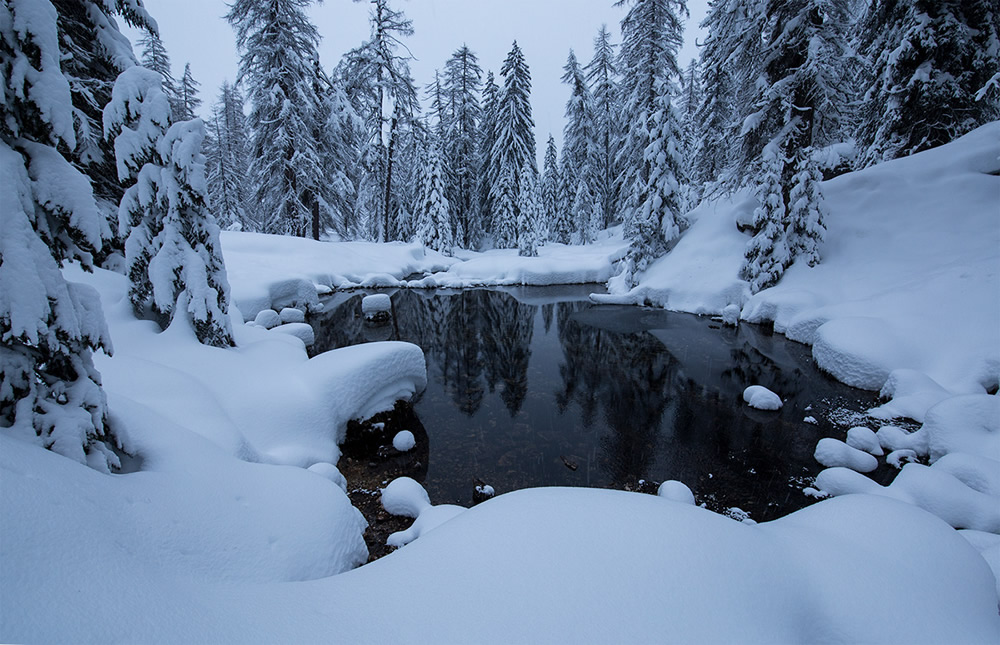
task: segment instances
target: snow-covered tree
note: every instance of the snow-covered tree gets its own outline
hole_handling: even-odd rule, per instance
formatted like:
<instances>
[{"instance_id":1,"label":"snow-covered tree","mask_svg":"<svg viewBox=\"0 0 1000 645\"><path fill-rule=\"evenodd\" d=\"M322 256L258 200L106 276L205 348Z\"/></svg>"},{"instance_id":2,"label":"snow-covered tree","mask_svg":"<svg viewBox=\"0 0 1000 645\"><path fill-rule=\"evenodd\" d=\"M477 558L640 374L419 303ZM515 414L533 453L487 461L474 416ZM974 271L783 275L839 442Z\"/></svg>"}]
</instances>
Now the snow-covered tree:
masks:
<instances>
[{"instance_id":1,"label":"snow-covered tree","mask_svg":"<svg viewBox=\"0 0 1000 645\"><path fill-rule=\"evenodd\" d=\"M446 196L446 188L441 151L433 145L423 166L424 179L420 194L417 215L417 235L421 244L447 255L451 255L454 241L451 225L450 205Z\"/></svg>"},{"instance_id":2,"label":"snow-covered tree","mask_svg":"<svg viewBox=\"0 0 1000 645\"><path fill-rule=\"evenodd\" d=\"M565 199L564 207L572 214L574 232L572 240L581 244L591 242L593 235L592 220L600 219L603 224L603 216L595 216L594 206L601 203L598 168L599 162L598 132L596 126L592 99L583 70L571 49L564 71L562 81L571 87L571 95L566 106L566 124L564 128L562 156L562 175Z\"/></svg>"},{"instance_id":3,"label":"snow-covered tree","mask_svg":"<svg viewBox=\"0 0 1000 645\"><path fill-rule=\"evenodd\" d=\"M483 99L483 114L480 128L479 151L480 174L478 183L479 215L484 231L484 235L491 235L493 230L494 211L492 197L493 186L497 178L497 170L493 154L493 150L496 139L500 91L494 80L494 74L490 71L484 84L482 93Z\"/></svg>"},{"instance_id":4,"label":"snow-covered tree","mask_svg":"<svg viewBox=\"0 0 1000 645\"><path fill-rule=\"evenodd\" d=\"M220 89L220 95L212 110L208 126L212 136L207 151L207 173L209 196L219 223L224 227L233 227L237 230L260 230L249 197L249 185L247 179L248 161L248 146L243 97L238 87L225 81Z\"/></svg>"},{"instance_id":5,"label":"snow-covered tree","mask_svg":"<svg viewBox=\"0 0 1000 645\"><path fill-rule=\"evenodd\" d=\"M116 82L110 104L104 110L105 135L114 139L120 179L130 184L120 207L120 234L127 239L125 245L131 303L138 316L144 316L148 307L156 314L172 321L177 315L188 316L199 342L218 347L234 346L228 313L229 289L219 241L219 229L208 207L204 157L201 152L205 128L200 119L169 124L169 100L162 91L159 74L142 67L134 67L125 71Z\"/></svg>"},{"instance_id":6,"label":"snow-covered tree","mask_svg":"<svg viewBox=\"0 0 1000 645\"><path fill-rule=\"evenodd\" d=\"M119 17L133 27L149 31L156 26L146 11L134 0L118 0L114 2L99 0L55 0L52 4L57 9L59 42L63 53L61 64L62 70L70 84L77 135L76 147L63 153L91 179L94 195L111 232L117 231L118 205L125 190L118 180L113 148L103 137L102 110L110 99L113 84L120 73L137 62L128 39L120 33L115 19ZM97 257L99 264L106 255L123 250L121 241L114 235L102 245Z\"/></svg>"},{"instance_id":7,"label":"snow-covered tree","mask_svg":"<svg viewBox=\"0 0 1000 645\"><path fill-rule=\"evenodd\" d=\"M977 96L1000 70L1000 8L991 0L873 0L862 25L859 50L867 64L864 79L865 92L860 105L860 121L857 137L861 153L859 159L863 166L911 154L946 143L987 122L1000 118L1000 89Z\"/></svg>"},{"instance_id":8,"label":"snow-covered tree","mask_svg":"<svg viewBox=\"0 0 1000 645\"><path fill-rule=\"evenodd\" d=\"M570 232L567 224L564 232L565 240L560 238L564 237L561 233L557 235L560 212L559 201L559 193L561 180L559 171L556 144L554 138L551 134L548 139L543 165L543 172L540 187L541 200L543 216L542 220L543 226L539 231L545 233L538 238L542 241L554 240L567 243Z\"/></svg>"},{"instance_id":9,"label":"snow-covered tree","mask_svg":"<svg viewBox=\"0 0 1000 645\"><path fill-rule=\"evenodd\" d=\"M787 231L789 250L792 257L804 259L811 267L817 265L820 261L819 245L823 240L826 232L825 221L825 207L822 197L820 184L823 178L821 169L816 161L814 150L809 148L799 151L789 197L788 222Z\"/></svg>"},{"instance_id":10,"label":"snow-covered tree","mask_svg":"<svg viewBox=\"0 0 1000 645\"><path fill-rule=\"evenodd\" d=\"M624 129L622 124L618 121L621 109L616 80L617 76L614 47L606 25L603 25L594 41L594 55L586 67L586 79L593 98L593 115L596 131L597 150L594 159L595 166L594 170L604 218L603 227L609 226L618 210L616 184L619 170L616 159L618 142Z\"/></svg>"},{"instance_id":11,"label":"snow-covered tree","mask_svg":"<svg viewBox=\"0 0 1000 645\"><path fill-rule=\"evenodd\" d=\"M651 260L662 254L677 235L682 221L678 188L680 181L680 132L676 113L671 103L674 92L673 79L681 76L675 55L682 42L682 15L688 13L683 0L621 0L618 5L629 5L629 10L622 22L623 41L619 58L619 68L627 71L622 80L623 102L622 121L630 124L620 154L622 166L621 190L626 238L631 241L630 256L633 271L642 271Z\"/></svg>"},{"instance_id":12,"label":"snow-covered tree","mask_svg":"<svg viewBox=\"0 0 1000 645\"><path fill-rule=\"evenodd\" d=\"M326 226L331 227L343 238L352 238L352 226L355 221L355 208L357 204L357 188L360 182L358 162L359 143L365 124L355 109L339 81L317 74L322 83L320 94L320 117L316 121L322 146L324 172L327 179L322 196L323 205L326 216Z\"/></svg>"},{"instance_id":13,"label":"snow-covered tree","mask_svg":"<svg viewBox=\"0 0 1000 645\"><path fill-rule=\"evenodd\" d=\"M409 68L409 54L401 39L413 34L412 22L400 11L393 9L388 0L372 0L370 17L371 37L360 47L348 53L343 73L351 77L347 90L357 111L366 122L366 139L362 142L361 159L365 171L359 191L359 208L368 212L373 228L368 234L375 239L388 240L396 237L394 220L403 201L398 194L394 176L397 172L397 142L401 139L400 132L415 127L419 110L417 93ZM406 51L406 56L398 52L401 48Z\"/></svg>"},{"instance_id":14,"label":"snow-covered tree","mask_svg":"<svg viewBox=\"0 0 1000 645\"><path fill-rule=\"evenodd\" d=\"M63 155L77 147L79 121L75 119L71 81L60 68L65 55L57 26L57 9L47 0L8 0L0 6L0 128L0 366L0 430L101 470L121 465L104 441L117 441L108 423L107 400L91 356L95 350L111 351L111 343L97 293L90 287L65 281L59 266L66 261L77 261L89 270L106 237L107 223L99 209L88 178Z\"/></svg>"},{"instance_id":15,"label":"snow-covered tree","mask_svg":"<svg viewBox=\"0 0 1000 645\"><path fill-rule=\"evenodd\" d=\"M782 175L788 161L782 158L783 151L779 144L766 146L762 159L762 180L757 191L758 205L754 212L753 223L753 237L747 247L741 277L749 282L751 290L755 293L776 283L792 260L786 237L787 216ZM806 209L810 204L802 204Z\"/></svg>"},{"instance_id":16,"label":"snow-covered tree","mask_svg":"<svg viewBox=\"0 0 1000 645\"><path fill-rule=\"evenodd\" d=\"M518 200L517 242L520 256L533 257L538 255L537 248L539 244L538 231L540 226L539 221L543 216L537 179L534 170L527 164L521 171Z\"/></svg>"},{"instance_id":17,"label":"snow-covered tree","mask_svg":"<svg viewBox=\"0 0 1000 645\"><path fill-rule=\"evenodd\" d=\"M157 31L153 30L147 30L137 43L142 49L140 57L140 62L143 66L156 72L162 77L162 89L170 102L171 110L171 118L175 120L180 116L182 109L178 96L177 82L172 73L169 55Z\"/></svg>"},{"instance_id":18,"label":"snow-covered tree","mask_svg":"<svg viewBox=\"0 0 1000 645\"><path fill-rule=\"evenodd\" d=\"M504 77L504 87L498 103L496 137L491 153L492 159L491 166L497 174L497 182L492 188L494 208L493 214L495 242L498 248L512 248L517 242L516 235L500 234L515 229L519 210L519 192L522 169L527 167L537 174L536 149L530 100L531 82L530 72L520 48L515 41L500 71ZM509 192L509 200L500 206L500 195Z\"/></svg>"},{"instance_id":19,"label":"snow-covered tree","mask_svg":"<svg viewBox=\"0 0 1000 645\"><path fill-rule=\"evenodd\" d=\"M278 0L261 4L252 0L238 0L232 4L227 18L236 31L237 45L241 51L239 82L244 83L250 103L250 174L255 196L264 219L263 232L302 236L309 232L317 191L325 182L321 152L315 137L318 97L316 93L315 65L319 34L306 15L306 9L313 0Z\"/></svg>"},{"instance_id":20,"label":"snow-covered tree","mask_svg":"<svg viewBox=\"0 0 1000 645\"><path fill-rule=\"evenodd\" d=\"M449 197L453 211L456 240L463 248L475 249L479 244L484 232L477 196L477 181L480 170L480 158L478 152L479 125L482 117L478 94L480 89L482 72L476 55L464 45L454 53L445 65L444 90L450 113L449 125L444 140L447 163L450 169Z\"/></svg>"},{"instance_id":21,"label":"snow-covered tree","mask_svg":"<svg viewBox=\"0 0 1000 645\"><path fill-rule=\"evenodd\" d=\"M695 143L698 138L699 132L697 113L702 101L700 68L696 59L692 59L685 70L681 82L679 101L678 105L682 147L686 168L691 168ZM687 174L691 175L690 169Z\"/></svg>"},{"instance_id":22,"label":"snow-covered tree","mask_svg":"<svg viewBox=\"0 0 1000 645\"><path fill-rule=\"evenodd\" d=\"M195 118L197 109L201 106L202 102L198 95L198 89L201 84L195 80L191 71L190 63L185 64L183 75L176 88L177 111L174 115L174 121L189 120Z\"/></svg>"}]
</instances>

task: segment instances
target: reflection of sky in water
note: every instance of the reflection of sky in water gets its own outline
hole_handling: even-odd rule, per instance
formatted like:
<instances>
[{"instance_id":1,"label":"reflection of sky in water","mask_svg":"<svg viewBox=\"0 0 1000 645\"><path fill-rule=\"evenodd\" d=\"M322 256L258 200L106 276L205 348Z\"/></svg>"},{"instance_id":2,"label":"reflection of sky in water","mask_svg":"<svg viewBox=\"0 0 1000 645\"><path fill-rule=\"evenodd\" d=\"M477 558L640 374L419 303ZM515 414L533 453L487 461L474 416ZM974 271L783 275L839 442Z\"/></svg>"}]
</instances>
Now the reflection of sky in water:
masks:
<instances>
[{"instance_id":1,"label":"reflection of sky in water","mask_svg":"<svg viewBox=\"0 0 1000 645\"><path fill-rule=\"evenodd\" d=\"M842 438L846 429L834 429L823 420L823 411L840 405L860 410L873 404L873 396L844 386L823 375L812 365L808 348L744 324L737 330L719 328L707 318L629 307L594 307L586 300L593 286L450 292L399 291L392 294L395 316L390 326L374 328L361 322L361 294L327 303L327 314L315 323L319 350L376 340L397 339L417 343L427 355L429 385L414 407L429 436L430 454L425 485L434 502L469 504L474 478L493 485L498 493L524 487L558 485L636 488L640 479L655 483L668 479L681 480L712 508L739 507L764 520L809 503L801 493L802 479L820 471L811 454L819 438L830 435ZM768 414L745 407L741 391L752 383L777 391L786 402L782 411ZM819 426L803 422L808 415L822 420Z\"/></svg>"}]
</instances>

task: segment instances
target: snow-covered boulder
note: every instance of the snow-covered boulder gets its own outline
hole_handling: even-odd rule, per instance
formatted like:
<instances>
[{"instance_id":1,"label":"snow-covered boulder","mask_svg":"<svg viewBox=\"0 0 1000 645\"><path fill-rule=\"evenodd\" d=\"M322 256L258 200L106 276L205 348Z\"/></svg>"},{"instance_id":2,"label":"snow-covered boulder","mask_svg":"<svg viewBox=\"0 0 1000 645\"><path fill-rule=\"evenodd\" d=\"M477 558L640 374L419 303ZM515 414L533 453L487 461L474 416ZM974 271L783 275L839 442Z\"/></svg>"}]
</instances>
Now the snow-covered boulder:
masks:
<instances>
[{"instance_id":1,"label":"snow-covered boulder","mask_svg":"<svg viewBox=\"0 0 1000 645\"><path fill-rule=\"evenodd\" d=\"M305 323L305 313L300 309L285 307L279 313L280 318L282 323Z\"/></svg>"},{"instance_id":2,"label":"snow-covered boulder","mask_svg":"<svg viewBox=\"0 0 1000 645\"><path fill-rule=\"evenodd\" d=\"M347 482L344 476L334 464L324 462L320 462L309 467L308 470L334 483L346 493L347 491Z\"/></svg>"},{"instance_id":3,"label":"snow-covered boulder","mask_svg":"<svg viewBox=\"0 0 1000 645\"><path fill-rule=\"evenodd\" d=\"M783 403L778 395L762 386L756 385L748 386L744 391L743 396L744 401L751 407L756 409L772 411L782 409Z\"/></svg>"},{"instance_id":4,"label":"snow-covered boulder","mask_svg":"<svg viewBox=\"0 0 1000 645\"><path fill-rule=\"evenodd\" d=\"M848 430L846 441L847 445L870 454L877 457L883 456L885 454L883 449L875 432L866 427L855 427Z\"/></svg>"},{"instance_id":5,"label":"snow-covered boulder","mask_svg":"<svg viewBox=\"0 0 1000 645\"><path fill-rule=\"evenodd\" d=\"M927 411L925 422L921 429L927 436L929 457L934 462L950 452L964 452L981 456L1000 461L1000 396L983 394L950 397Z\"/></svg>"},{"instance_id":6,"label":"snow-covered boulder","mask_svg":"<svg viewBox=\"0 0 1000 645\"><path fill-rule=\"evenodd\" d=\"M739 323L741 308L735 304L729 304L722 310L722 321L724 325L732 327L737 327Z\"/></svg>"},{"instance_id":7,"label":"snow-covered boulder","mask_svg":"<svg viewBox=\"0 0 1000 645\"><path fill-rule=\"evenodd\" d=\"M918 459L916 452L908 449L902 449L891 452L886 458L886 463L891 466L897 469L901 469L906 463L912 463L917 461Z\"/></svg>"},{"instance_id":8,"label":"snow-covered boulder","mask_svg":"<svg viewBox=\"0 0 1000 645\"><path fill-rule=\"evenodd\" d=\"M887 425L882 427L877 431L876 435L882 448L887 451L892 452L899 450L912 450L919 455L927 455L928 451L927 444L927 433L921 429L913 433L909 433L902 429L896 426Z\"/></svg>"},{"instance_id":9,"label":"snow-covered boulder","mask_svg":"<svg viewBox=\"0 0 1000 645\"><path fill-rule=\"evenodd\" d=\"M390 295L384 294L373 294L363 298L362 303L362 310L364 317L368 320L378 321L387 320L391 317L392 307Z\"/></svg>"},{"instance_id":10,"label":"snow-covered boulder","mask_svg":"<svg viewBox=\"0 0 1000 645\"><path fill-rule=\"evenodd\" d=\"M408 477L401 477L390 483L382 492L382 505L389 514L416 518L409 529L391 534L386 541L388 545L397 548L404 546L468 509L453 505L444 505L432 506L425 489L416 481Z\"/></svg>"},{"instance_id":11,"label":"snow-covered boulder","mask_svg":"<svg viewBox=\"0 0 1000 645\"><path fill-rule=\"evenodd\" d=\"M852 447L839 440L831 438L823 438L818 443L814 453L815 460L827 467L845 467L861 473L867 473L876 470L878 466L878 460L872 455Z\"/></svg>"},{"instance_id":12,"label":"snow-covered boulder","mask_svg":"<svg viewBox=\"0 0 1000 645\"><path fill-rule=\"evenodd\" d=\"M273 329L281 324L280 316L276 311L269 309L264 309L257 314L253 322L257 325L266 329Z\"/></svg>"},{"instance_id":13,"label":"snow-covered boulder","mask_svg":"<svg viewBox=\"0 0 1000 645\"><path fill-rule=\"evenodd\" d=\"M415 438L412 432L407 430L405 430L396 434L393 439L392 444L395 449L400 452L407 452L413 449L416 443Z\"/></svg>"},{"instance_id":14,"label":"snow-covered boulder","mask_svg":"<svg viewBox=\"0 0 1000 645\"><path fill-rule=\"evenodd\" d=\"M906 364L913 353L899 340L899 336L884 320L864 317L847 317L832 320L818 328L812 350L813 357L819 367L843 383L866 390L880 391L894 368Z\"/></svg>"},{"instance_id":15,"label":"snow-covered boulder","mask_svg":"<svg viewBox=\"0 0 1000 645\"><path fill-rule=\"evenodd\" d=\"M297 323L288 323L279 325L273 328L272 331L287 334L299 338L307 347L313 345L315 341L315 333L313 329L309 324L299 322Z\"/></svg>"},{"instance_id":16,"label":"snow-covered boulder","mask_svg":"<svg viewBox=\"0 0 1000 645\"><path fill-rule=\"evenodd\" d=\"M695 498L690 488L681 482L673 480L662 482L656 494L660 497L685 504L695 505Z\"/></svg>"}]
</instances>

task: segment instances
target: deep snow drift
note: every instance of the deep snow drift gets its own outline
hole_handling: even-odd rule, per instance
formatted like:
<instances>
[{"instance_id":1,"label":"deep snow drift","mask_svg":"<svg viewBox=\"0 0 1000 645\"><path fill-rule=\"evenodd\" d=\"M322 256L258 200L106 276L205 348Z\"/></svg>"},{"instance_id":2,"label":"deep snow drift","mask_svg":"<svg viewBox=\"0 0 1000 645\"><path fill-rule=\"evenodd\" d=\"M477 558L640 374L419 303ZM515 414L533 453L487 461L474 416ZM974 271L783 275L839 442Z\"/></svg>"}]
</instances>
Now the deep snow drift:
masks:
<instances>
[{"instance_id":1,"label":"deep snow drift","mask_svg":"<svg viewBox=\"0 0 1000 645\"><path fill-rule=\"evenodd\" d=\"M370 415L418 392L426 381L423 355L413 345L390 343L340 350L309 360L298 336L235 323L238 350L206 349L180 322L164 332L131 316L120 275L67 270L68 278L97 287L108 319L116 356L98 357L117 431L142 458L130 474L108 476L0 433L0 641L23 642L734 642L997 642L1000 638L996 569L1000 572L1000 412L997 396L985 394L1000 367L1000 177L985 174L1000 168L1000 124L993 124L943 148L825 183L831 213L822 266L792 267L778 286L751 297L737 276L746 238L734 225L748 204L706 203L674 251L648 271L637 290L614 298L715 315L739 306L744 320L774 319L776 328L813 345L818 362L840 378L861 380L895 398L879 412L886 419L902 413L925 423L917 434L893 426L857 431L820 451L835 465L819 476L813 495L840 495L771 523L742 523L691 505L682 483L673 482L656 496L588 489L537 489L502 495L471 509L432 506L404 481L388 490L387 506L425 520L396 538L401 550L369 566L342 573L365 560L364 521L345 496L337 442L347 420ZM411 286L583 282L610 278L625 246L613 235L588 248L548 247L535 259L500 251L446 258L412 245L323 244L270 236L226 233L222 239L235 299L247 321L267 309L294 326L299 316L283 309L316 307L318 292L350 285ZM897 481L885 488L845 466L871 465L867 458L893 460L903 466ZM911 454L934 462L903 464Z\"/></svg>"}]
</instances>

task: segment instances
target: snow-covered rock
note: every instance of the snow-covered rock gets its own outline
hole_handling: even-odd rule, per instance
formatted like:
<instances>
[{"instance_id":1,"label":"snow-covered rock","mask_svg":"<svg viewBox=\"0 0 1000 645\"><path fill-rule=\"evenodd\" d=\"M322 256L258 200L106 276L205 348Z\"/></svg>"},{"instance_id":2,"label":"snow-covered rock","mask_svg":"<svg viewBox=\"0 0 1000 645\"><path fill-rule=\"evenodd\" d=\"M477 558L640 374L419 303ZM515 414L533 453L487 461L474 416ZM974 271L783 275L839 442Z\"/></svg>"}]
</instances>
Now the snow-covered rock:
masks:
<instances>
[{"instance_id":1,"label":"snow-covered rock","mask_svg":"<svg viewBox=\"0 0 1000 645\"><path fill-rule=\"evenodd\" d=\"M886 463L891 466L897 469L901 469L906 463L911 463L916 462L918 458L915 451L907 449L900 449L889 453L886 458Z\"/></svg>"},{"instance_id":2,"label":"snow-covered rock","mask_svg":"<svg viewBox=\"0 0 1000 645\"><path fill-rule=\"evenodd\" d=\"M307 348L315 343L315 333L312 327L308 324L299 322L301 323L287 323L279 325L273 328L272 331L287 334L299 338Z\"/></svg>"},{"instance_id":3,"label":"snow-covered rock","mask_svg":"<svg viewBox=\"0 0 1000 645\"><path fill-rule=\"evenodd\" d=\"M319 462L309 467L308 470L327 479L335 484L346 493L347 491L347 482L345 477L335 465L330 463Z\"/></svg>"},{"instance_id":4,"label":"snow-covered rock","mask_svg":"<svg viewBox=\"0 0 1000 645\"><path fill-rule=\"evenodd\" d=\"M729 304L722 310L722 321L724 325L732 327L738 327L741 310L740 306L735 304Z\"/></svg>"},{"instance_id":5,"label":"snow-covered rock","mask_svg":"<svg viewBox=\"0 0 1000 645\"><path fill-rule=\"evenodd\" d=\"M756 385L748 386L744 391L743 396L744 401L751 407L756 409L772 411L781 409L783 405L781 398L773 392L762 386Z\"/></svg>"},{"instance_id":6,"label":"snow-covered rock","mask_svg":"<svg viewBox=\"0 0 1000 645\"><path fill-rule=\"evenodd\" d=\"M885 454L883 449L875 432L868 428L859 426L848 430L846 440L847 445L870 454L877 457L883 456Z\"/></svg>"},{"instance_id":7,"label":"snow-covered rock","mask_svg":"<svg viewBox=\"0 0 1000 645\"><path fill-rule=\"evenodd\" d=\"M410 477L401 477L394 480L381 491L381 502L386 511L393 515L415 518L419 516L422 511L431 506L429 497L424 487Z\"/></svg>"},{"instance_id":8,"label":"snow-covered rock","mask_svg":"<svg viewBox=\"0 0 1000 645\"><path fill-rule=\"evenodd\" d=\"M929 409L922 430L927 436L929 456L933 462L952 452L963 452L1000 461L1000 395L976 394L949 398Z\"/></svg>"},{"instance_id":9,"label":"snow-covered rock","mask_svg":"<svg viewBox=\"0 0 1000 645\"><path fill-rule=\"evenodd\" d=\"M681 482L673 480L662 482L656 494L660 497L685 504L695 505L695 498L690 488Z\"/></svg>"},{"instance_id":10,"label":"snow-covered rock","mask_svg":"<svg viewBox=\"0 0 1000 645\"><path fill-rule=\"evenodd\" d=\"M912 353L899 339L899 334L893 331L883 320L864 317L849 317L832 320L818 328L812 350L813 357L819 367L844 383L858 388L877 391L881 389L893 368L907 363Z\"/></svg>"},{"instance_id":11,"label":"snow-covered rock","mask_svg":"<svg viewBox=\"0 0 1000 645\"><path fill-rule=\"evenodd\" d=\"M823 438L817 444L814 454L815 459L824 466L831 467L845 467L861 473L872 472L878 468L878 460L872 455L852 447L839 440L831 438Z\"/></svg>"},{"instance_id":12,"label":"snow-covered rock","mask_svg":"<svg viewBox=\"0 0 1000 645\"><path fill-rule=\"evenodd\" d=\"M386 294L372 294L364 297L362 301L362 311L366 318L370 318L378 314L390 314L392 310L391 297Z\"/></svg>"},{"instance_id":13,"label":"snow-covered rock","mask_svg":"<svg viewBox=\"0 0 1000 645\"><path fill-rule=\"evenodd\" d=\"M921 430L911 433L907 432L900 427L888 425L890 426L884 426L877 431L876 435L882 448L887 451L892 452L899 450L911 450L920 455L926 455L928 451L927 446L927 433Z\"/></svg>"},{"instance_id":14,"label":"snow-covered rock","mask_svg":"<svg viewBox=\"0 0 1000 645\"><path fill-rule=\"evenodd\" d=\"M416 443L415 437L411 431L405 430L397 433L392 440L392 444L395 450L402 452L407 452L413 449Z\"/></svg>"},{"instance_id":15,"label":"snow-covered rock","mask_svg":"<svg viewBox=\"0 0 1000 645\"><path fill-rule=\"evenodd\" d=\"M265 329L273 329L281 324L280 316L276 311L269 309L265 309L258 312L253 321L256 325Z\"/></svg>"},{"instance_id":16,"label":"snow-covered rock","mask_svg":"<svg viewBox=\"0 0 1000 645\"><path fill-rule=\"evenodd\" d=\"M300 309L285 307L279 313L280 318L282 323L286 324L291 323L305 323L305 313Z\"/></svg>"}]
</instances>

